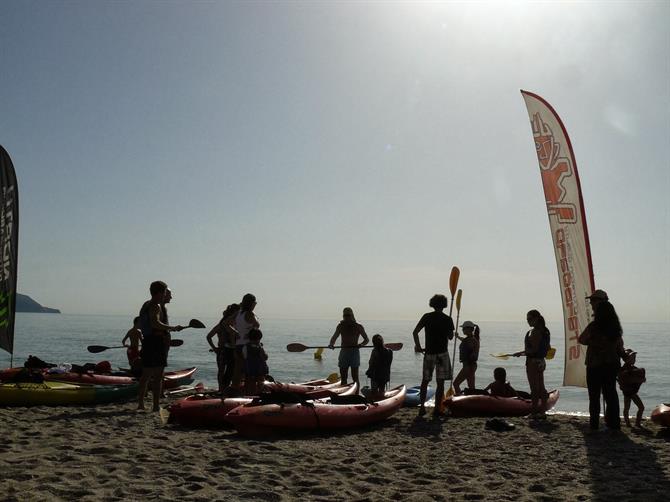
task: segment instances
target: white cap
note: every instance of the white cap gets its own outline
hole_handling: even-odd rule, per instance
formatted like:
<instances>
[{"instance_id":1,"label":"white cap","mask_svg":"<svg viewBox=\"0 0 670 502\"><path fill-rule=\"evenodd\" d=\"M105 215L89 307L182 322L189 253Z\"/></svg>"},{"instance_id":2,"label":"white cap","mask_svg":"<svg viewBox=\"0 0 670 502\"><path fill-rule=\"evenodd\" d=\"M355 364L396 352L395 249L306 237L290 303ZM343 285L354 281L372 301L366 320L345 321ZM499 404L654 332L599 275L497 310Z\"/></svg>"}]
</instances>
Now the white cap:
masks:
<instances>
[{"instance_id":1,"label":"white cap","mask_svg":"<svg viewBox=\"0 0 670 502\"><path fill-rule=\"evenodd\" d=\"M475 328L476 326L476 324L471 321L467 320L469 321L465 321L461 326L463 328Z\"/></svg>"}]
</instances>

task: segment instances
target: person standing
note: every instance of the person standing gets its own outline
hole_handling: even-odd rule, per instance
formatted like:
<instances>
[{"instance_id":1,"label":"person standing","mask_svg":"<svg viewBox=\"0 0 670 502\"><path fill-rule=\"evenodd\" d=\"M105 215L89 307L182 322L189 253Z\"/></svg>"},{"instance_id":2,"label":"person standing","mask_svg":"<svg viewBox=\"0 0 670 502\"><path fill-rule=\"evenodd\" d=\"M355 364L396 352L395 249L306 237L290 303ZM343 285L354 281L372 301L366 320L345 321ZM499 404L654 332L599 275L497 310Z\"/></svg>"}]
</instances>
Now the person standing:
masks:
<instances>
[{"instance_id":1,"label":"person standing","mask_svg":"<svg viewBox=\"0 0 670 502\"><path fill-rule=\"evenodd\" d=\"M252 293L248 293L243 296L240 307L231 324L237 332L237 336L235 344L234 367L231 387L239 392L244 374L245 361L243 353L244 347L249 343L248 334L253 329L259 329L260 325L253 311L257 304L256 298Z\"/></svg>"},{"instance_id":2,"label":"person standing","mask_svg":"<svg viewBox=\"0 0 670 502\"><path fill-rule=\"evenodd\" d=\"M435 371L436 383L435 404L434 415L438 416L442 414L441 409L444 391L444 381L452 376L451 362L448 351L448 344L454 335L454 324L452 318L443 312L448 303L446 296L437 293L429 300L429 305L435 311L424 314L417 324L413 332L413 336L415 344L415 352L424 354L420 396L421 404L419 410L419 416L423 416L426 412L424 404L426 399L427 387ZM419 338L419 333L423 328L425 335L425 348L422 348Z\"/></svg>"},{"instance_id":3,"label":"person standing","mask_svg":"<svg viewBox=\"0 0 670 502\"><path fill-rule=\"evenodd\" d=\"M461 341L459 348L459 360L464 365L453 381L454 392L457 396L461 394L460 384L466 380L469 389L475 389L475 375L476 371L480 345L480 327L471 321L465 321L461 326L465 337L460 337L457 333L456 335Z\"/></svg>"},{"instance_id":4,"label":"person standing","mask_svg":"<svg viewBox=\"0 0 670 502\"><path fill-rule=\"evenodd\" d=\"M336 329L329 342L329 348L333 349L336 342L337 338L341 336L341 343L342 347L339 354L338 361L342 385L347 385L349 368L351 368L352 381L360 385L359 379L360 353L359 347L367 345L369 340L364 328L361 324L357 323L352 309L346 306L343 310L343 320L337 325ZM359 337L362 337L362 341L359 345Z\"/></svg>"},{"instance_id":5,"label":"person standing","mask_svg":"<svg viewBox=\"0 0 670 502\"><path fill-rule=\"evenodd\" d=\"M140 328L140 317L135 317L133 321L133 326L126 334L122 340L121 344L127 348L126 352L131 372L136 377L141 377L142 367L140 353L140 343L142 338L142 334ZM125 345L127 340L130 345Z\"/></svg>"},{"instance_id":6,"label":"person standing","mask_svg":"<svg viewBox=\"0 0 670 502\"><path fill-rule=\"evenodd\" d=\"M524 340L524 350L513 354L515 357L526 356L526 372L530 389L531 401L531 418L538 418L542 419L546 418L547 401L548 395L544 382L544 372L546 368L546 363L545 358L550 347L550 332L546 325L544 317L536 310L530 310L526 316L527 323L532 328L526 334ZM538 402L541 402L541 407L538 407Z\"/></svg>"},{"instance_id":7,"label":"person standing","mask_svg":"<svg viewBox=\"0 0 670 502\"><path fill-rule=\"evenodd\" d=\"M222 318L218 324L207 334L206 340L214 353L215 351L218 370L217 376L219 388L219 391L222 395L226 388L231 385L235 361L235 352L237 332L231 324L233 323L240 306L234 303L230 305L223 311ZM212 341L213 336L217 334L218 342L216 347Z\"/></svg>"},{"instance_id":8,"label":"person standing","mask_svg":"<svg viewBox=\"0 0 670 502\"><path fill-rule=\"evenodd\" d=\"M620 359L624 358L623 331L618 316L605 291L601 290L595 290L592 295L588 296L593 312L593 321L587 325L578 338L579 343L587 346L585 362L588 393L589 397L590 428L596 431L599 427L600 403L601 393L605 402L605 423L608 428L614 431L620 430L619 401L616 385L617 376L620 370Z\"/></svg>"},{"instance_id":9,"label":"person standing","mask_svg":"<svg viewBox=\"0 0 670 502\"><path fill-rule=\"evenodd\" d=\"M159 404L164 370L167 365L167 345L169 345L169 333L173 331L180 331L184 328L180 325L171 326L163 322L164 316L163 307L168 289L167 284L162 281L153 281L150 286L151 299L145 302L142 306L139 313L141 330L143 336L141 354L142 366L143 370L139 385L138 404L138 409L144 410L144 399L148 383L151 381L153 400L153 411L159 411Z\"/></svg>"},{"instance_id":10,"label":"person standing","mask_svg":"<svg viewBox=\"0 0 670 502\"><path fill-rule=\"evenodd\" d=\"M385 347L383 337L379 334L375 334L372 338L373 347L369 361L369 366L366 375L370 380L371 395L375 397L383 397L387 385L390 380L390 373L393 356L393 351Z\"/></svg>"}]
</instances>

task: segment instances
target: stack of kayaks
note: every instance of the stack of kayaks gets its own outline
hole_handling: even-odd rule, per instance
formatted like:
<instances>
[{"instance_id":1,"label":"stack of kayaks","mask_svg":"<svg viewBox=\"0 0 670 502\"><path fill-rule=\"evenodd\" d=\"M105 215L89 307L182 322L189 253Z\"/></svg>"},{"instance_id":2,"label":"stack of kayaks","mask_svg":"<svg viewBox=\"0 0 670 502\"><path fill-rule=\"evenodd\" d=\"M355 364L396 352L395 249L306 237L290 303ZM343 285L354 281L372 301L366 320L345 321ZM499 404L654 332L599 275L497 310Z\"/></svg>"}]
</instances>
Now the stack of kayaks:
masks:
<instances>
[{"instance_id":1,"label":"stack of kayaks","mask_svg":"<svg viewBox=\"0 0 670 502\"><path fill-rule=\"evenodd\" d=\"M420 392L420 386L415 386L407 389L404 402L404 406L409 407L415 407L421 405ZM436 391L432 386L428 386L427 389L426 400L432 399Z\"/></svg>"},{"instance_id":2,"label":"stack of kayaks","mask_svg":"<svg viewBox=\"0 0 670 502\"><path fill-rule=\"evenodd\" d=\"M197 394L179 400L168 406L169 415L168 422L190 427L215 427L230 426L225 417L228 412L239 406L251 403L254 398L249 396L237 397L227 397L223 398L209 394ZM291 393L305 396L312 399L331 395L348 395L355 394L358 390L358 386L354 384L343 386L337 381L332 383L327 380L315 380L309 382L295 383L265 382L262 392L267 393L272 393L277 396L286 393Z\"/></svg>"},{"instance_id":3,"label":"stack of kayaks","mask_svg":"<svg viewBox=\"0 0 670 502\"><path fill-rule=\"evenodd\" d=\"M130 399L137 396L138 384L134 383L129 385L96 385L76 384L48 381L40 383L25 382L21 383L8 383L0 384L0 405L7 406L60 405L85 404L100 404Z\"/></svg>"},{"instance_id":4,"label":"stack of kayaks","mask_svg":"<svg viewBox=\"0 0 670 502\"><path fill-rule=\"evenodd\" d=\"M136 378L125 372L109 374L101 374L90 372L81 373L73 372L51 372L47 369L43 369L42 374L45 380L80 384L101 385L112 385L116 386L133 384L137 382ZM171 389L179 386L188 384L194 381L193 376L197 370L197 367L183 369L174 371L165 372L164 375L163 385L165 389ZM24 368L18 368L0 370L0 381L9 382Z\"/></svg>"},{"instance_id":5,"label":"stack of kayaks","mask_svg":"<svg viewBox=\"0 0 670 502\"><path fill-rule=\"evenodd\" d=\"M448 398L445 402L451 416L458 417L500 417L523 416L527 415L531 413L531 402L529 399L517 398L509 398L484 395L463 395ZM547 411L554 407L559 397L559 390L552 390L549 394L545 411Z\"/></svg>"},{"instance_id":6,"label":"stack of kayaks","mask_svg":"<svg viewBox=\"0 0 670 502\"><path fill-rule=\"evenodd\" d=\"M655 423L662 426L670 427L670 403L667 403L658 405L652 412L651 415L651 420Z\"/></svg>"},{"instance_id":7,"label":"stack of kayaks","mask_svg":"<svg viewBox=\"0 0 670 502\"><path fill-rule=\"evenodd\" d=\"M241 435L254 437L291 432L303 432L321 430L338 430L355 428L379 422L393 415L403 405L406 389L403 385L386 392L382 399L373 403L367 402L362 396L334 397L298 403L271 403L255 402L237 407L228 413L225 418Z\"/></svg>"}]
</instances>

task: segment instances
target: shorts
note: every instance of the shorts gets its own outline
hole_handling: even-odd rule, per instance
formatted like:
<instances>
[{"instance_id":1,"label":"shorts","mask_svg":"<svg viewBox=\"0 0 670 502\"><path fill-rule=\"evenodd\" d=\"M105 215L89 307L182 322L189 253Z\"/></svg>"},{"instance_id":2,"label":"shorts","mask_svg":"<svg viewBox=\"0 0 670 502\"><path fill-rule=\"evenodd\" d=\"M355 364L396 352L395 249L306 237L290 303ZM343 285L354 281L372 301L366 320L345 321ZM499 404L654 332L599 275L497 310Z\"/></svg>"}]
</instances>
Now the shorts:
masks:
<instances>
[{"instance_id":1,"label":"shorts","mask_svg":"<svg viewBox=\"0 0 670 502\"><path fill-rule=\"evenodd\" d=\"M434 370L435 372L436 380L446 380L452 378L452 374L451 363L448 352L444 352L439 354L425 354L423 362L423 380L430 381L432 378Z\"/></svg>"},{"instance_id":2,"label":"shorts","mask_svg":"<svg viewBox=\"0 0 670 502\"><path fill-rule=\"evenodd\" d=\"M159 335L160 336L148 336L143 339L141 353L142 366L146 368L163 367L167 366L167 353L163 337Z\"/></svg>"},{"instance_id":3,"label":"shorts","mask_svg":"<svg viewBox=\"0 0 670 502\"><path fill-rule=\"evenodd\" d=\"M344 348L340 350L338 361L338 368L359 368L360 364L360 350L357 348Z\"/></svg>"}]
</instances>

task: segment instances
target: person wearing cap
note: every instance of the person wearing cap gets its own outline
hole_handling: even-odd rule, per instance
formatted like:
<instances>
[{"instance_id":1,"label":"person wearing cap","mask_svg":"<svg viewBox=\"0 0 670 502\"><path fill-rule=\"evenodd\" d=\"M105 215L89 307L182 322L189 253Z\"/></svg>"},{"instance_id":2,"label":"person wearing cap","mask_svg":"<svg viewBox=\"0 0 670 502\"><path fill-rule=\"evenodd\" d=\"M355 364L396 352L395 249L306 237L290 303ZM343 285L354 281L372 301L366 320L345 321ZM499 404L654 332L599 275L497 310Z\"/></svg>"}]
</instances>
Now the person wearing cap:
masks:
<instances>
[{"instance_id":1,"label":"person wearing cap","mask_svg":"<svg viewBox=\"0 0 670 502\"><path fill-rule=\"evenodd\" d=\"M641 422L644 410L644 405L638 394L641 384L646 381L645 368L639 368L635 366L636 358L636 352L628 348L624 352L624 363L617 377L621 391L624 397L624 405L623 414L626 425L630 427L629 413L631 401L635 403L638 409L635 424L636 427L642 427Z\"/></svg>"},{"instance_id":2,"label":"person wearing cap","mask_svg":"<svg viewBox=\"0 0 670 502\"><path fill-rule=\"evenodd\" d=\"M443 312L448 302L446 296L441 294L436 294L429 300L429 306L435 310L423 315L412 332L415 344L415 352L424 354L420 392L420 401L419 416L423 416L426 412L424 404L426 400L427 388L434 371L437 383L436 387L434 415L438 416L442 415L441 408L444 391L444 381L452 376L451 362L448 351L448 344L454 335L454 324L452 318ZM421 345L418 334L423 328L425 335L425 350Z\"/></svg>"},{"instance_id":3,"label":"person wearing cap","mask_svg":"<svg viewBox=\"0 0 670 502\"><path fill-rule=\"evenodd\" d=\"M460 384L464 381L467 381L468 389L475 389L475 373L477 369L477 363L479 352L479 327L470 320L464 322L461 326L464 336L460 336L456 333L457 338L462 341L459 347L459 361L464 365L453 382L454 391L457 396L461 394Z\"/></svg>"},{"instance_id":4,"label":"person wearing cap","mask_svg":"<svg viewBox=\"0 0 670 502\"><path fill-rule=\"evenodd\" d=\"M608 428L615 431L620 430L619 401L616 385L616 379L620 369L620 359L624 356L622 329L618 316L605 291L596 289L591 295L587 296L593 309L593 321L587 325L578 338L579 343L587 346L585 361L586 367L586 374L589 402L590 428L595 431L599 428L600 404L601 394L605 402L605 423Z\"/></svg>"}]
</instances>

